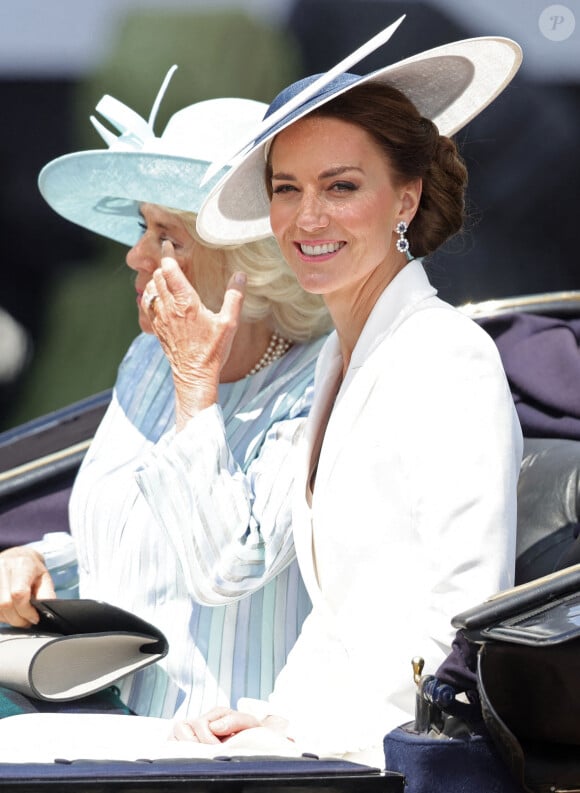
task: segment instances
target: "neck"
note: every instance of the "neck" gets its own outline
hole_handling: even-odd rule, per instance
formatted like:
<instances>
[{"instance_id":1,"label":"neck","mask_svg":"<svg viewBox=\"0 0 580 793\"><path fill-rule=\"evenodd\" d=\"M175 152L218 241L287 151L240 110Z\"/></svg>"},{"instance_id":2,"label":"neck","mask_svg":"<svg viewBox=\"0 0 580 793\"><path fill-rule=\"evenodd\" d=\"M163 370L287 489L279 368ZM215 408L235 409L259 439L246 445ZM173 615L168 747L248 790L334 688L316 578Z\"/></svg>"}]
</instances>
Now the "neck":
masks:
<instances>
[{"instance_id":1,"label":"neck","mask_svg":"<svg viewBox=\"0 0 580 793\"><path fill-rule=\"evenodd\" d=\"M404 267L408 261L401 255L397 260L397 264L387 271L382 267L375 269L365 281L358 283L338 292L327 294L323 296L337 332L343 360L343 378L348 368L353 351L371 312L382 294L388 285Z\"/></svg>"},{"instance_id":2,"label":"neck","mask_svg":"<svg viewBox=\"0 0 580 793\"><path fill-rule=\"evenodd\" d=\"M284 355L292 345L291 341L272 331L266 323L246 323L239 327L227 361L221 371L220 378L221 383L233 382L257 373Z\"/></svg>"},{"instance_id":3,"label":"neck","mask_svg":"<svg viewBox=\"0 0 580 793\"><path fill-rule=\"evenodd\" d=\"M272 328L265 322L258 322L254 323L242 322L239 326L228 358L221 371L220 382L227 383L243 379L257 362L268 346L272 335Z\"/></svg>"}]
</instances>

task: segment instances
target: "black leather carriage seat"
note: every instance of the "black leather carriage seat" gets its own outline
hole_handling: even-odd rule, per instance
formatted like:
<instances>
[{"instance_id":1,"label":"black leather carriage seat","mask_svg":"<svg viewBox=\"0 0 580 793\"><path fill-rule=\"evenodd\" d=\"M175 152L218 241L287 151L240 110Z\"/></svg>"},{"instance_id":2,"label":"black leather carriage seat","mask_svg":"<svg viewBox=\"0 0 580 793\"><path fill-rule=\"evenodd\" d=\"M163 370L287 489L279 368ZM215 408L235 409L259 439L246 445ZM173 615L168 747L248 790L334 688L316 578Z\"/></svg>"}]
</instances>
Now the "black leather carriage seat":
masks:
<instances>
[{"instance_id":1,"label":"black leather carriage seat","mask_svg":"<svg viewBox=\"0 0 580 793\"><path fill-rule=\"evenodd\" d=\"M560 438L549 435L542 436L537 424L533 427L528 419L529 411L520 411L524 436L524 453L518 485L518 514L515 583L520 584L580 562L580 442L576 417L563 427L575 428L569 432L570 437L561 437L567 432L560 429ZM508 349L502 332L518 314L524 313L566 321L574 320L577 334L577 321L580 317L580 290L487 301L460 307L496 339L510 380L513 349ZM546 427L554 417L554 428L567 416L547 416ZM574 353L574 342L567 336L567 354ZM578 366L580 369L580 350L578 350ZM546 354L545 341L542 354ZM543 408L538 407L538 416ZM578 402L580 412L580 392Z\"/></svg>"},{"instance_id":2,"label":"black leather carriage seat","mask_svg":"<svg viewBox=\"0 0 580 793\"><path fill-rule=\"evenodd\" d=\"M525 438L523 462L518 483L518 527L516 573L516 584L525 583L546 574L580 562L580 519L579 515L580 493L580 441L554 438Z\"/></svg>"}]
</instances>

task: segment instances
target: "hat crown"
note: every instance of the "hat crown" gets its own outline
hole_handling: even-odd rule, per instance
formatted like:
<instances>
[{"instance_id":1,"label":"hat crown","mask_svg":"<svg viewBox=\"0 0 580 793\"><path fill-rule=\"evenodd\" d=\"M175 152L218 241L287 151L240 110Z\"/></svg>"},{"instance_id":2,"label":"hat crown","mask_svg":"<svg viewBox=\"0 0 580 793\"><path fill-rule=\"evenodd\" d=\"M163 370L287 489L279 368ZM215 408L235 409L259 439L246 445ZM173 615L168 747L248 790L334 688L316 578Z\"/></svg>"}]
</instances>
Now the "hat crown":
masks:
<instances>
[{"instance_id":1,"label":"hat crown","mask_svg":"<svg viewBox=\"0 0 580 793\"><path fill-rule=\"evenodd\" d=\"M275 112L300 92L323 76L322 74L314 74L293 83L282 90L274 99L271 103L265 115L266 118ZM360 76L352 73L346 72L336 77L313 95L300 106L301 109L306 106L311 102L316 105L319 100L328 94L335 93L338 88L346 87L360 78Z\"/></svg>"},{"instance_id":2,"label":"hat crown","mask_svg":"<svg viewBox=\"0 0 580 793\"><path fill-rule=\"evenodd\" d=\"M209 164L237 141L240 135L244 135L256 125L262 117L266 107L265 103L241 98L218 98L199 102L177 111L169 120L161 136L155 136L151 123L146 121L126 105L110 96L106 95L99 101L96 110L121 132L118 136L106 129L95 118L91 119L111 151L129 151L160 154L199 160Z\"/></svg>"},{"instance_id":3,"label":"hat crown","mask_svg":"<svg viewBox=\"0 0 580 793\"><path fill-rule=\"evenodd\" d=\"M238 140L240 135L245 135L260 121L266 107L265 103L247 99L229 98L218 98L199 102L177 111L169 120L161 136L147 139L144 143L142 151L160 153L170 156L186 157L211 163Z\"/></svg>"},{"instance_id":4,"label":"hat crown","mask_svg":"<svg viewBox=\"0 0 580 793\"><path fill-rule=\"evenodd\" d=\"M339 75L316 92L295 108L294 112L301 115L306 114L310 108L316 107L327 97L343 92L352 84L361 79L359 75L347 72ZM320 78L322 74L314 74L297 81L284 89L277 95L270 105L264 117L265 120L287 104L295 97ZM283 126L287 125L287 118L282 118L266 130L256 139L256 143L266 136L270 137L273 133Z\"/></svg>"}]
</instances>

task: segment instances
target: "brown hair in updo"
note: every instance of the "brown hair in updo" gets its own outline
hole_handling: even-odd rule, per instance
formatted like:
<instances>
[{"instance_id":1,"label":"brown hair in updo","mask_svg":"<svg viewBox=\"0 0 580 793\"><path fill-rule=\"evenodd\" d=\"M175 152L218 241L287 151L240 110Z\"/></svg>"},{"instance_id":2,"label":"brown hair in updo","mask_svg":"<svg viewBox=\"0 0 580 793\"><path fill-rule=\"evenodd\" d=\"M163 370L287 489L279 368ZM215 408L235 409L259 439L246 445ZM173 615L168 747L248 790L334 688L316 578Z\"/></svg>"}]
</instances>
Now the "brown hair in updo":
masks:
<instances>
[{"instance_id":1,"label":"brown hair in updo","mask_svg":"<svg viewBox=\"0 0 580 793\"><path fill-rule=\"evenodd\" d=\"M309 116L329 116L357 124L367 131L384 151L393 172L395 182L401 184L418 178L422 178L422 195L418 209L407 233L412 254L421 257L433 252L447 240L463 228L467 170L454 142L449 138L440 135L433 122L421 116L410 100L402 93L391 86L375 83L359 85L314 110Z\"/></svg>"}]
</instances>

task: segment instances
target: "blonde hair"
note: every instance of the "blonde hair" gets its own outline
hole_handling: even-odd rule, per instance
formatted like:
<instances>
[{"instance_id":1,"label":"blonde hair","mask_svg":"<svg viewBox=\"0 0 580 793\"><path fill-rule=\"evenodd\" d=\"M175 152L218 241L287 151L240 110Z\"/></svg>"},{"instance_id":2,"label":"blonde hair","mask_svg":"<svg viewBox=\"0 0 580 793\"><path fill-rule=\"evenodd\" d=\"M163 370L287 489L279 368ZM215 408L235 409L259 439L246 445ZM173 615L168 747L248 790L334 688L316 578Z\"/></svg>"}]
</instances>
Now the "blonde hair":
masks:
<instances>
[{"instance_id":1,"label":"blonde hair","mask_svg":"<svg viewBox=\"0 0 580 793\"><path fill-rule=\"evenodd\" d=\"M194 286L209 309L218 310L221 305L226 284L233 272L242 271L247 275L246 293L242 313L242 320L249 322L271 319L272 329L293 342L305 342L317 338L331 330L332 322L322 297L303 290L281 253L274 237L239 245L226 247L214 246L201 239L196 230L196 213L162 207L167 211L180 218L187 230L202 249L198 261L193 262L193 271L196 275Z\"/></svg>"}]
</instances>

